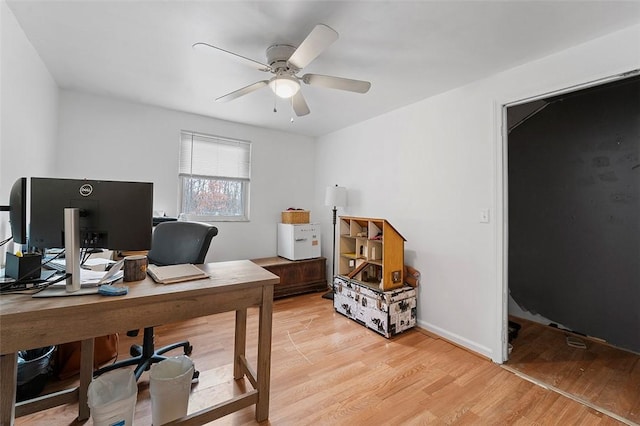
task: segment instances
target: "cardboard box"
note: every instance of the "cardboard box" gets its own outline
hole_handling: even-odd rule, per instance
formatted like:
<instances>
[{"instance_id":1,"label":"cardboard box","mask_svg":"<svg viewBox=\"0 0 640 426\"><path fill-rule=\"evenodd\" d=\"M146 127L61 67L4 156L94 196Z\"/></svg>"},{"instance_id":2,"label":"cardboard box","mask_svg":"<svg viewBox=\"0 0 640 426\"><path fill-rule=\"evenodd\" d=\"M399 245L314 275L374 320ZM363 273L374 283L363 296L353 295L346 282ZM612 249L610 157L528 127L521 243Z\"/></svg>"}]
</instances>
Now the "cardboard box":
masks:
<instances>
[{"instance_id":1,"label":"cardboard box","mask_svg":"<svg viewBox=\"0 0 640 426\"><path fill-rule=\"evenodd\" d=\"M335 276L334 281L334 309L339 313L384 336L389 338L415 326L417 317L417 304L415 288L408 286L386 292L381 290L375 289L365 283L342 276Z\"/></svg>"}]
</instances>

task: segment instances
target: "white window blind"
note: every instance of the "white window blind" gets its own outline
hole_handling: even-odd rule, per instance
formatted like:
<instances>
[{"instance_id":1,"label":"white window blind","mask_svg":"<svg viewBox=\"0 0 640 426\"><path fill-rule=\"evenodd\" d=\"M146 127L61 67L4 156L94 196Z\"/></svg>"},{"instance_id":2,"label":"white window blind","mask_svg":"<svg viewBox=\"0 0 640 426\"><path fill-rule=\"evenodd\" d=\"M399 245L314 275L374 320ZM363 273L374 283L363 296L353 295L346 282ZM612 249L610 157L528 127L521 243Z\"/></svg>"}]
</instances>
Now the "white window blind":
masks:
<instances>
[{"instance_id":1,"label":"white window blind","mask_svg":"<svg viewBox=\"0 0 640 426\"><path fill-rule=\"evenodd\" d=\"M181 132L179 171L180 176L199 176L242 179L250 180L250 150L251 146L250 142L229 139L188 132Z\"/></svg>"},{"instance_id":2,"label":"white window blind","mask_svg":"<svg viewBox=\"0 0 640 426\"><path fill-rule=\"evenodd\" d=\"M180 141L179 166L180 196L180 215L188 220L209 221L246 221L249 217L249 198L251 159L251 142L182 131Z\"/></svg>"}]
</instances>

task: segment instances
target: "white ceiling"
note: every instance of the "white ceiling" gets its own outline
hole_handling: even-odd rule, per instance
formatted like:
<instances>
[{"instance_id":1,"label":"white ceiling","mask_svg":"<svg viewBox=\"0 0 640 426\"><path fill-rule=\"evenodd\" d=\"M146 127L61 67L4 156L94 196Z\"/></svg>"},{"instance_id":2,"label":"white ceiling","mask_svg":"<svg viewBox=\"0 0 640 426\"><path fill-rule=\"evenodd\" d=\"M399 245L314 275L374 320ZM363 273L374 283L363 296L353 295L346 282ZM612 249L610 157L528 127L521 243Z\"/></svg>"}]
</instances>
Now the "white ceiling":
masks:
<instances>
[{"instance_id":1,"label":"white ceiling","mask_svg":"<svg viewBox=\"0 0 640 426\"><path fill-rule=\"evenodd\" d=\"M314 136L325 134L515 66L640 22L640 1L303 1L215 1L163 0L61 1L7 0L8 4L28 37L60 87L104 95L259 126ZM265 48L276 43L298 45L317 23L323 23L338 31L340 38L302 71L371 81L373 88L365 95L303 85L302 89L312 114L296 118L286 100L279 100L274 114L275 97L267 87L227 103L215 103L215 98L269 76L222 53L205 54L190 47L199 40L265 63Z\"/></svg>"}]
</instances>

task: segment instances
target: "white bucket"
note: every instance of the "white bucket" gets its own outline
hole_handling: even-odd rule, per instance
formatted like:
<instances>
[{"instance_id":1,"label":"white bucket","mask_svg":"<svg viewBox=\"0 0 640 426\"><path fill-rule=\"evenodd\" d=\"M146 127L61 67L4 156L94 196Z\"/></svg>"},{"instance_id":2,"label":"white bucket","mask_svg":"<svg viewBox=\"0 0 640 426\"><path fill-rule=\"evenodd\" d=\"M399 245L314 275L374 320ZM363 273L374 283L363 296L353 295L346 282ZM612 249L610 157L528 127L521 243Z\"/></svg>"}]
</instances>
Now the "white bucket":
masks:
<instances>
[{"instance_id":1,"label":"white bucket","mask_svg":"<svg viewBox=\"0 0 640 426\"><path fill-rule=\"evenodd\" d=\"M132 370L128 369L119 369L107 372L96 378L90 384L88 390L88 404L90 408L94 426L129 426L133 425L133 420L137 398L137 384Z\"/></svg>"},{"instance_id":2,"label":"white bucket","mask_svg":"<svg viewBox=\"0 0 640 426\"><path fill-rule=\"evenodd\" d=\"M156 364L153 364L150 371L150 390L152 410L152 425L158 426L187 415L188 407L189 397L194 369L193 361L185 355L171 357Z\"/></svg>"}]
</instances>

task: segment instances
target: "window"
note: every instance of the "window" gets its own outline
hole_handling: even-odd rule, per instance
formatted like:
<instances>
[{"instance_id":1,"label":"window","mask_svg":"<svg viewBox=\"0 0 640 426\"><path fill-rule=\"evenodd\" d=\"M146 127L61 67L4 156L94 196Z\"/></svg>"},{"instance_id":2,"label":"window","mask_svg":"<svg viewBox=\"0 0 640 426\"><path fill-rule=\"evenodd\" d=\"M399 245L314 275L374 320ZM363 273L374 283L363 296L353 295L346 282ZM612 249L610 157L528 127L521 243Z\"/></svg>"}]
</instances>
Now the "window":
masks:
<instances>
[{"instance_id":1,"label":"window","mask_svg":"<svg viewBox=\"0 0 640 426\"><path fill-rule=\"evenodd\" d=\"M251 157L251 142L244 141L183 131L181 135L179 163L180 198L181 205L180 212L190 220L207 221L246 221L249 217L248 211Z\"/></svg>"}]
</instances>

